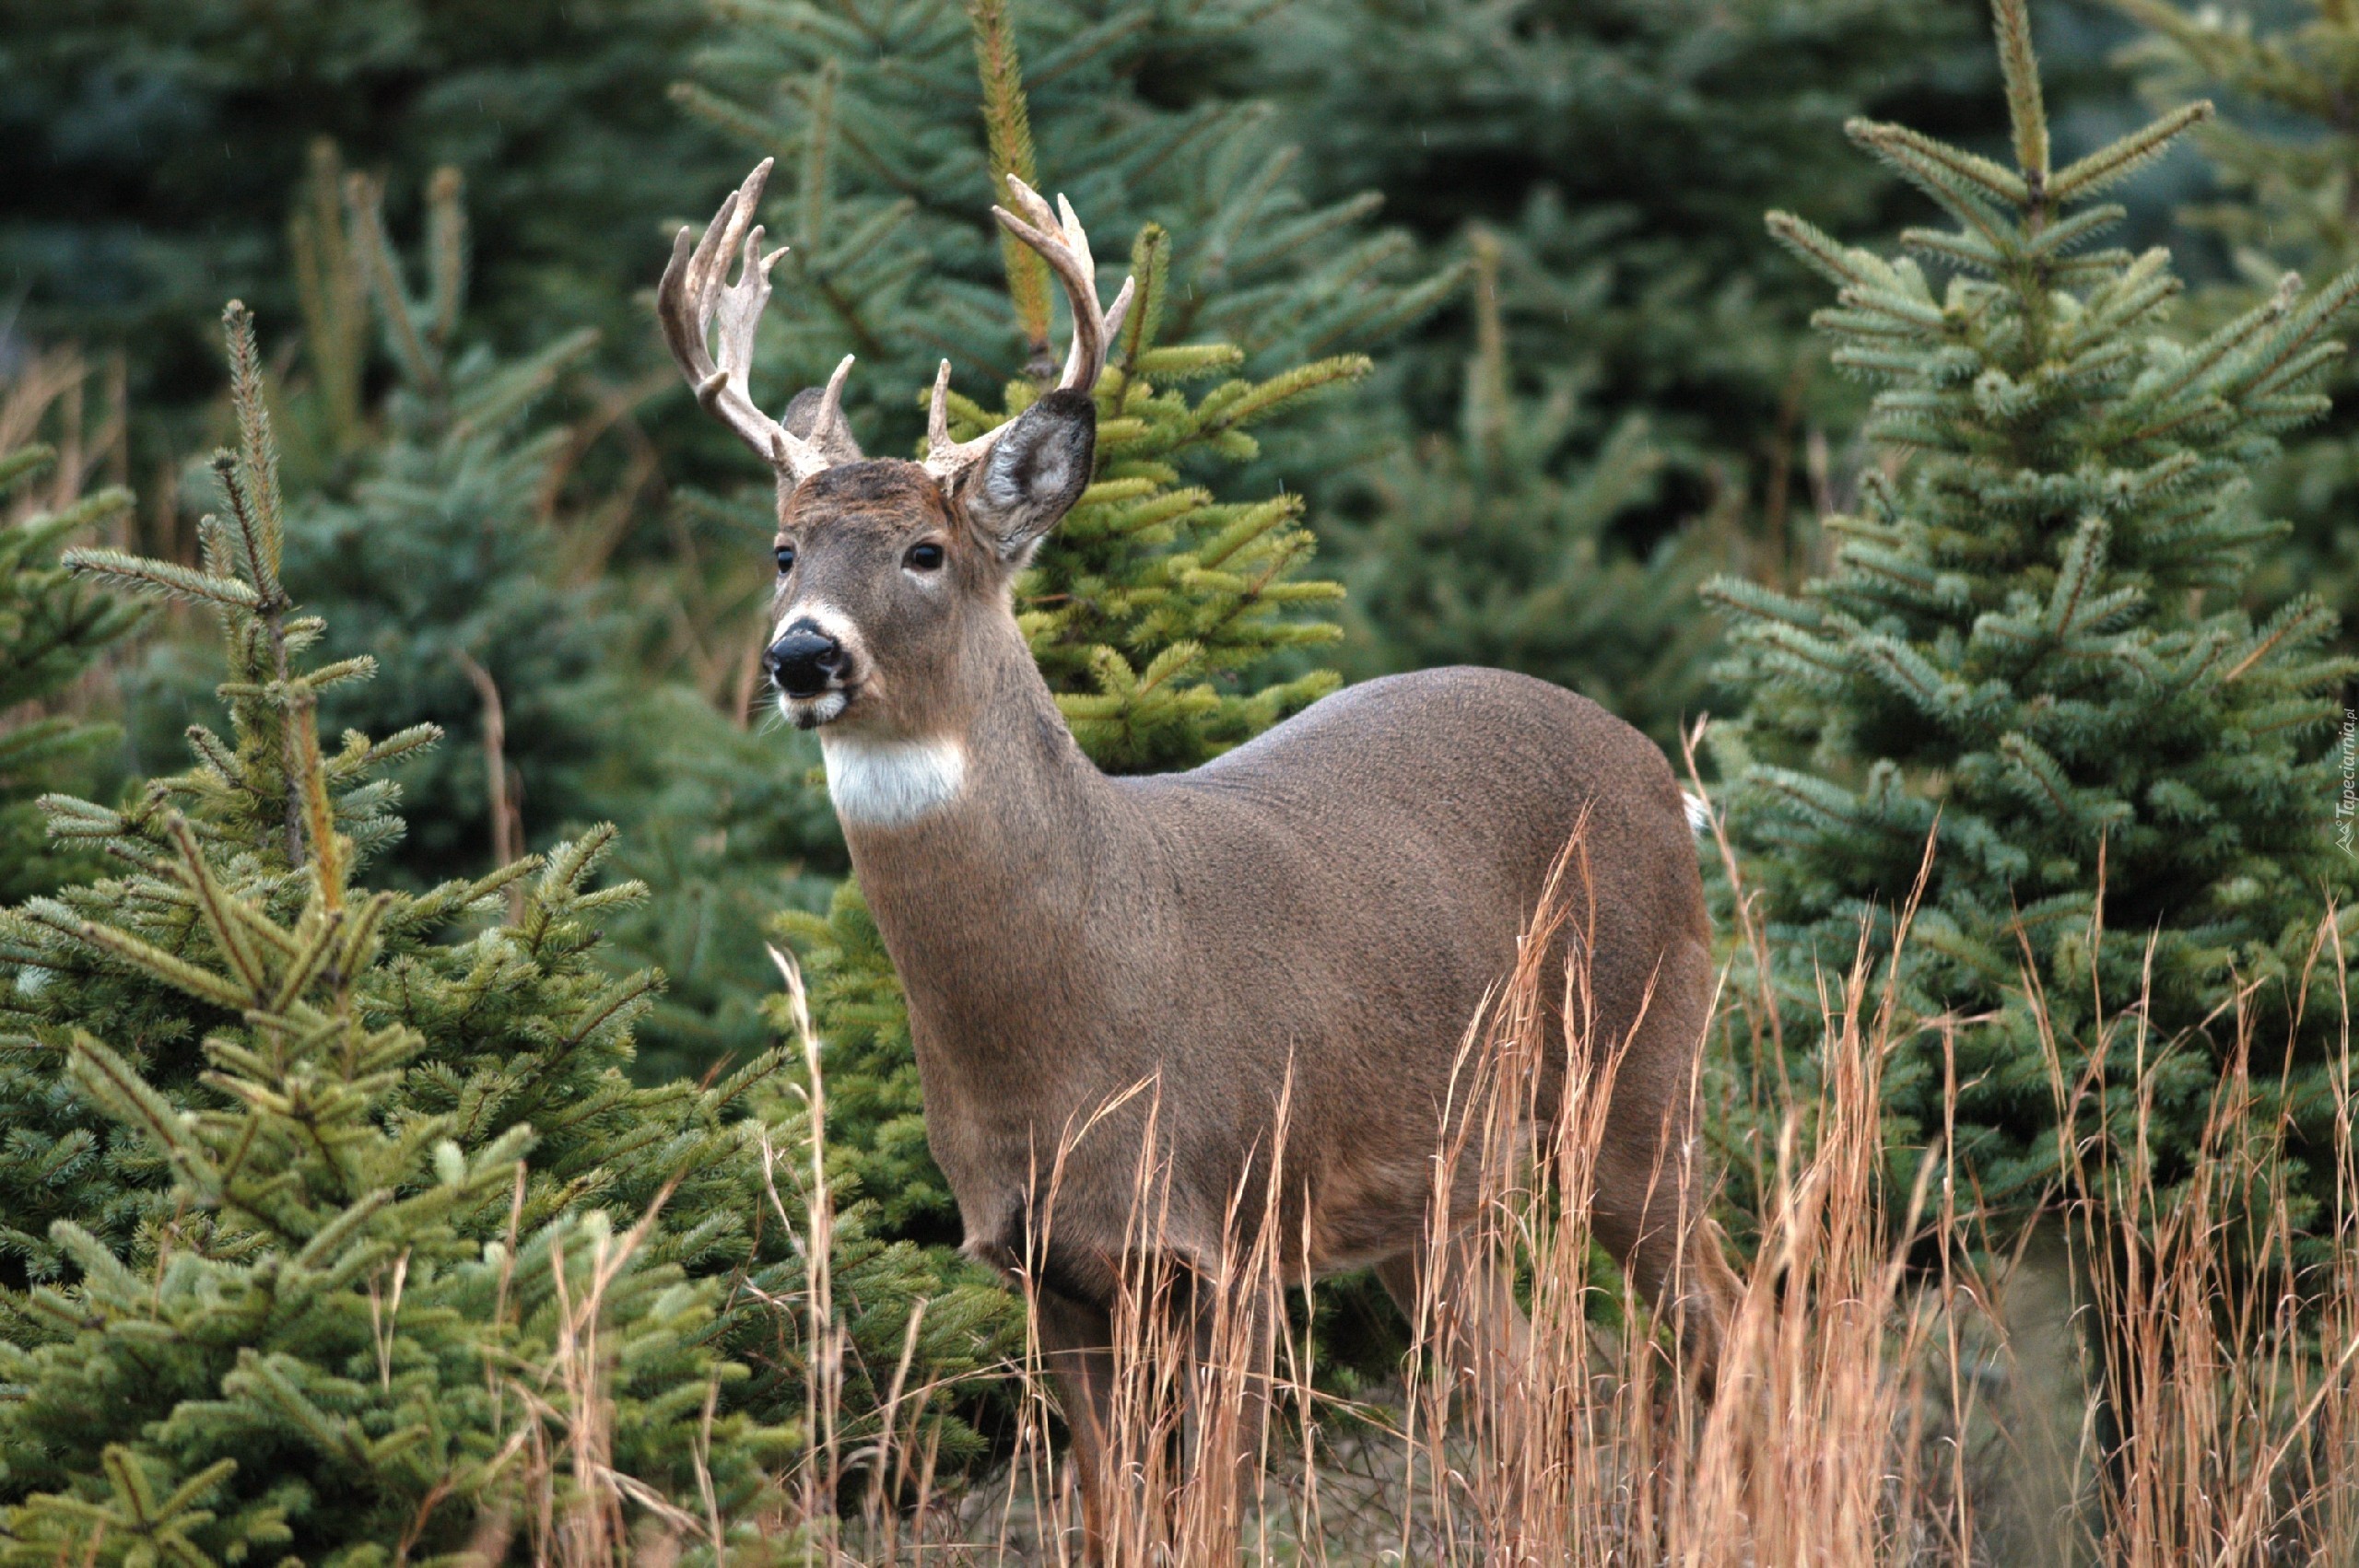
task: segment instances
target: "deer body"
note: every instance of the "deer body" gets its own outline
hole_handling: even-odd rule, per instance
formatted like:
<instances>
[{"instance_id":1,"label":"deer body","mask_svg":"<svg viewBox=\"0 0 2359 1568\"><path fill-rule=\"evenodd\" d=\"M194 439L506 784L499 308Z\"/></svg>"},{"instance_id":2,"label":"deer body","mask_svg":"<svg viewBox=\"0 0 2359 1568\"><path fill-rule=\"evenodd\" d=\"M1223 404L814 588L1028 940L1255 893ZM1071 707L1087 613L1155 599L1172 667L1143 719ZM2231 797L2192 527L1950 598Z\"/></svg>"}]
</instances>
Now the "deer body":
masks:
<instances>
[{"instance_id":1,"label":"deer body","mask_svg":"<svg viewBox=\"0 0 2359 1568\"><path fill-rule=\"evenodd\" d=\"M957 1198L971 1250L994 1261L1020 1258L1027 1224L1049 1232L1044 1262L1067 1293L1102 1303L1120 1275L1151 1112L1169 1162L1160 1240L1198 1269L1215 1269L1240 1195L1247 1224L1258 1220L1280 1098L1287 1099L1283 1258L1290 1272L1332 1273L1402 1254L1421 1235L1458 1048L1485 994L1513 965L1518 938L1575 827L1615 849L1591 863L1598 1036L1618 1040L1635 1024L1677 1047L1631 1054L1616 1082L1637 1115L1657 1116L1684 1094L1711 979L1700 886L1679 790L1652 743L1587 700L1527 677L1480 669L1428 672L1349 687L1238 750L1185 775L1105 778L1073 742L1011 621L992 702L960 725L965 786L916 819L844 823L854 865L907 992L933 1149ZM1037 1221L1030 1206L1062 1152L1054 1217ZM862 741L822 736L835 771Z\"/></svg>"},{"instance_id":2,"label":"deer body","mask_svg":"<svg viewBox=\"0 0 2359 1568\"><path fill-rule=\"evenodd\" d=\"M745 380L771 262L751 220L768 163L732 195L698 241L683 231L656 298L667 342L700 399L778 473L778 619L767 659L787 718L817 732L851 857L907 995L932 1147L957 1198L970 1251L1026 1285L1043 1347L1063 1383L1093 1558L1103 1559L1107 1488L1141 1469L1112 1452L1113 1316L1141 1270L1190 1284L1152 1309L1190 1313L1200 1360L1207 1343L1206 1291L1236 1290L1226 1253L1266 1235L1286 1281L1371 1264L1397 1300L1447 1300L1449 1316L1488 1318L1512 1348L1521 1321L1496 1271L1452 1261L1467 1246L1435 1207L1438 1147L1449 1132L1462 1042L1487 996L1508 975L1570 841L1581 850L1546 957L1582 983L1559 1000L1525 1100L1535 1141L1557 1115L1567 1076L1613 1063L1590 1223L1642 1289L1672 1307L1725 1298L1726 1263L1690 1224L1689 1087L1710 1000L1708 935L1685 806L1660 751L1589 700L1521 675L1465 668L1392 677L1342 691L1214 762L1178 776L1109 779L1082 755L1029 653L1011 607L1014 579L1092 477L1096 385L1132 290L1101 310L1086 240L1074 215L1008 181L1025 217L993 210L1064 282L1075 333L1061 383L1015 418L963 444L949 440L941 367L924 462L863 458L837 402L850 360L775 421L756 406ZM1718 1316L1679 1312L1708 1375ZM1277 1312L1268 1301L1245 1312L1263 1360ZM1252 1422L1231 1457L1253 1456Z\"/></svg>"}]
</instances>

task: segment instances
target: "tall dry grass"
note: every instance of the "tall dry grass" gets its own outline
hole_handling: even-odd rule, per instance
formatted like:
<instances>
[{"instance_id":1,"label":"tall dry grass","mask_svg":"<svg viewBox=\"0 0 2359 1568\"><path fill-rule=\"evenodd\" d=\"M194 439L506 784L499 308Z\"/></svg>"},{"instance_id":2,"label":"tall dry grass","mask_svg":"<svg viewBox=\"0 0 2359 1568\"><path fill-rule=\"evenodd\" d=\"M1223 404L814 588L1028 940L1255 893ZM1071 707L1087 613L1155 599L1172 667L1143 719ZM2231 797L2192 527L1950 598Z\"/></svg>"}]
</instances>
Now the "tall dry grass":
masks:
<instances>
[{"instance_id":1,"label":"tall dry grass","mask_svg":"<svg viewBox=\"0 0 2359 1568\"><path fill-rule=\"evenodd\" d=\"M2254 1118L2248 1035L2212 1108L2194 1179L2183 1192L2155 1193L2135 1164L2102 1169L2099 1145L2067 1147L2077 1189L2107 1203L2068 1202L1994 1252L1938 1141L1903 1184L1893 1181L1879 1114L1882 1077L1909 1027L1863 955L1824 987L1819 1098L1790 1107L1760 1158L1760 1199L1711 1397L1696 1387L1679 1338L1599 1268L1590 1228L1615 1042L1585 1037L1582 978L1533 961L1550 944L1536 928L1515 974L1467 1033L1438 1173L1473 1164L1476 1198L1438 1179L1436 1235L1473 1236L1465 1272L1426 1281L1414 1316L1434 1352L1411 1358L1386 1396L1347 1402L1315 1387L1309 1315L1271 1310L1289 1272L1273 1224L1245 1236L1210 1283L1215 1308L1194 1316L1169 1309L1183 1282L1137 1267L1117 1310L1115 1446L1135 1458L1103 1526L1114 1562L1758 1564L2348 1564L2359 1562L2359 1211L2349 1093L2332 1152L2347 1179L2336 1211L2299 1233L2270 1174L2284 1153L2282 1130ZM796 1556L832 1562L1079 1562L1082 1522L1051 1386L1038 1352L1014 1369L1018 1414L1004 1466L986 1480L945 1486L915 1436L931 1388L913 1386L906 1350L874 1434L848 1448L834 1416L848 1346L829 1306L825 1186L815 1182L806 1292L793 1303L815 1343L810 1453L781 1486ZM1578 1072L1554 1133L1535 1141L1527 1096L1552 1000L1571 1018ZM1158 1122L1141 1151L1133 1255L1153 1255ZM2116 1324L2118 1422L2102 1422L2090 1323ZM2134 998L2106 1024L2107 1049L2151 1049ZM1524 1310L1521 1328L1465 1307L1511 1290ZM703 1532L683 1529L641 1550L674 1556ZM2060 1106L2094 1090L2056 1071ZM823 1084L814 1092L815 1172L825 1126ZM1740 897L1738 942L1763 940ZM633 1554L612 1525L607 1562ZM2320 960L2341 965L2326 924Z\"/></svg>"}]
</instances>

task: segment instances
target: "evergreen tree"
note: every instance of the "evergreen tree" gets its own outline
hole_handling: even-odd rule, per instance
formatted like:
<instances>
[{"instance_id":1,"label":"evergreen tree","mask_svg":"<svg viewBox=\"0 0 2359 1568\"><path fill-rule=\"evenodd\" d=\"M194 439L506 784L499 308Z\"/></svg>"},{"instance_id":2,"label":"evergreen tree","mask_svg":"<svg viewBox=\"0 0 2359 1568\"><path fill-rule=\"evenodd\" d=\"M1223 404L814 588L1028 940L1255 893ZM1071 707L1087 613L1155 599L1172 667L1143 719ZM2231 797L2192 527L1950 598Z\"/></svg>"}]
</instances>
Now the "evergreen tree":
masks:
<instances>
[{"instance_id":1,"label":"evergreen tree","mask_svg":"<svg viewBox=\"0 0 2359 1568\"><path fill-rule=\"evenodd\" d=\"M863 358L848 406L873 451L914 450L927 386L939 358L992 387L1052 370L1051 280L1044 263L983 221L1007 174L1066 193L1099 233L1128 234L1153 221L1169 235L1163 339L1231 344L1254 375L1376 343L1429 310L1457 285L1454 273L1403 276L1406 238L1367 228L1379 198L1367 193L1313 205L1298 190L1297 152L1269 135L1265 109L1222 95L1205 78L1202 58L1238 44L1261 8L1216 0L1062 0L1025 9L1022 41L1004 0L981 0L962 11L913 0L858 0L851 6L786 5L734 7L678 95L686 107L752 153L780 158L773 235L788 245L772 305L775 375L782 385L817 384L846 352Z\"/></svg>"},{"instance_id":2,"label":"evergreen tree","mask_svg":"<svg viewBox=\"0 0 2359 1568\"><path fill-rule=\"evenodd\" d=\"M1774 203L1838 229L1872 222L1894 203L1897 183L1876 165L1846 158L1835 133L1847 117L1901 103L1943 128L1983 129L1958 53L1970 7L1896 0L1373 0L1283 7L1258 27L1248 81L1281 104L1284 133L1305 144L1307 181L1315 196L1374 187L1425 244L1457 250L1477 224L1499 237L1504 359L1513 379L1542 394L1578 368L1583 404L1609 412L1525 454L1554 481L1604 500L1585 479L1622 474L1604 552L1643 563L1681 534L1673 550L1766 581L1790 582L1816 545L1813 501L1824 497L1825 436L1857 421L1854 391L1825 372L1807 336L1810 288L1759 240L1758 213ZM1324 505L1354 596L1417 603L1432 557L1394 552L1383 490L1356 486ZM1692 662L1672 660L1659 691L1608 638L1570 641L1528 667L1571 686L1614 692L1617 711L1661 733L1691 698ZM1452 311L1437 316L1398 353L1403 429L1441 428L1461 406L1465 340L1482 330ZM1422 616L1404 626L1372 614L1355 620L1346 660L1356 670L1495 655L1495 640L1444 647ZM1643 418L1653 470L1644 487L1628 484L1627 418Z\"/></svg>"},{"instance_id":3,"label":"evergreen tree","mask_svg":"<svg viewBox=\"0 0 2359 1568\"><path fill-rule=\"evenodd\" d=\"M1829 572L1791 596L1722 579L1710 592L1736 618L1737 677L1755 685L1743 726L1719 732L1730 827L1762 898L1791 1062L1751 1064L1767 1093L1791 1071L1808 1100L1819 976L1844 972L1867 924L1871 958L1889 966L1895 921L1931 837L1930 880L1896 974L1903 1054L1884 1078L1896 1139L1918 1145L1944 1135L1944 1030L1917 1027L1942 1013L1957 1019L1953 1153L1993 1214L2020 1215L2060 1180L2058 1107L2047 1056L2049 1031L2068 1084L2096 1075L2068 1132L2108 1141L2113 1171L2146 1166L2165 1195L2182 1176L2216 1083L2242 1047L2228 1003L2242 991L2253 1011L2257 1117L2288 1128L2294 1154L2274 1173L2300 1223L2332 1192L2333 1172L2308 1162L2329 1141L2336 1104L2322 1040L2341 1013L2314 946L2330 896L2348 906L2351 858L2335 845L2334 688L2350 666L2317 651L2335 619L2317 600L2298 600L2257 626L2236 603L2257 548L2283 532L2251 509L2252 477L2283 433L2324 410L2315 386L2342 353L2328 329L2359 292L2358 273L2305 297L2291 278L2253 309L2191 344L2166 334L2161 316L2177 289L2166 254L2099 248L2121 209L2092 199L2205 118L2195 104L2060 169L2053 168L2023 0L1995 6L2014 158L2011 168L1899 126L1855 122L1849 135L1929 195L1956 228L1905 231L1897 260L1842 245L1797 217L1774 214L1771 232L1841 292L1819 319L1843 368L1882 380L1867 429L1892 466L1869 475Z\"/></svg>"},{"instance_id":4,"label":"evergreen tree","mask_svg":"<svg viewBox=\"0 0 2359 1568\"><path fill-rule=\"evenodd\" d=\"M1663 540L1643 553L1616 532L1616 522L1653 501L1664 460L1641 413L1625 415L1599 440L1589 399L1600 373L1594 361L1549 369L1538 396L1514 389L1501 298L1504 243L1486 228L1469 236L1475 264L1476 350L1467 364L1457 436L1430 436L1339 486L1338 510L1367 521L1334 527L1347 590L1347 671L1373 673L1462 661L1520 670L1577 689L1672 745L1683 714L1701 703L1714 630L1693 603L1710 557L1703 529Z\"/></svg>"},{"instance_id":5,"label":"evergreen tree","mask_svg":"<svg viewBox=\"0 0 2359 1568\"><path fill-rule=\"evenodd\" d=\"M61 542L121 517L132 506L129 494L116 487L91 493L55 511L26 509L31 487L55 466L54 450L36 443L0 455L0 504L9 508L0 526L0 711L18 715L0 735L0 902L53 890L66 869L48 843L31 798L68 763L103 742L109 731L62 713L43 711L138 621L136 606L93 592L55 563L52 554Z\"/></svg>"},{"instance_id":6,"label":"evergreen tree","mask_svg":"<svg viewBox=\"0 0 2359 1568\"><path fill-rule=\"evenodd\" d=\"M2116 7L2151 29L2148 39L2127 54L2152 99L2173 104L2201 92L2223 98L2224 113L2197 132L2223 193L2181 216L2227 245L2239 282L2201 292L2193 303L2204 317L2223 320L2267 297L2287 267L2312 276L2333 275L2359 263L2359 228L2351 206L2359 182L2359 133L2347 108L2359 89L2359 18L2341 5L2314 0L2303 19L2263 31L2250 13L2231 18L2212 9L2192 14L2161 0L2114 0ZM2320 594L2341 613L2347 632L2359 619L2359 375L2346 359L2327 382L2339 405L2331 415L2286 442L2284 456L2260 476L2264 506L2291 522L2290 537L2254 577L2251 591L2269 603L2303 591Z\"/></svg>"},{"instance_id":7,"label":"evergreen tree","mask_svg":"<svg viewBox=\"0 0 2359 1568\"><path fill-rule=\"evenodd\" d=\"M324 697L324 723L388 733L432 717L470 716L457 745L429 748L406 759L397 774L411 826L397 853L402 869L424 883L475 870L522 849L522 822L537 823L541 837L594 818L597 791L585 781L622 735L611 726L625 627L606 595L564 578L567 544L547 501L569 428L534 415L557 379L593 348L596 333L579 330L513 360L462 338L470 251L459 174L446 168L429 189L423 296L412 296L407 268L384 231L377 186L361 176L346 182L346 225L312 217L306 252L307 344L316 394L290 427L323 449L300 464L328 482L300 488L288 519L287 571L290 591L327 623L325 656L371 658L382 679L340 687ZM352 418L367 360L357 349L367 318L378 322L395 379L366 420ZM495 790L484 744L496 711L503 777ZM334 166L323 159L313 183L334 185Z\"/></svg>"},{"instance_id":8,"label":"evergreen tree","mask_svg":"<svg viewBox=\"0 0 2359 1568\"><path fill-rule=\"evenodd\" d=\"M386 869L415 887L493 866L611 818L624 829L614 869L658 890L611 918L603 952L623 973L655 962L673 978L639 1024L644 1082L760 1055L769 1036L755 1008L769 969L759 941L760 923L780 906L824 899L795 876L815 848L832 868L840 860L822 796L729 717L666 674L658 643L680 610L672 579L644 569L605 581L613 521L602 498L577 499L562 482L584 444L576 423L548 411L557 381L593 349L594 333L577 330L519 357L496 352L470 329L468 277L475 266L461 179L448 169L433 181L416 267L387 235L377 181L343 173L335 149L320 143L290 226L305 326L302 374L275 385L290 500L286 568L290 591L325 621L324 655L372 659L382 678L328 693L323 721L381 734L433 720L454 730L453 743L412 754L394 771L411 826ZM200 678L172 649L161 662L192 694Z\"/></svg>"},{"instance_id":9,"label":"evergreen tree","mask_svg":"<svg viewBox=\"0 0 2359 1568\"><path fill-rule=\"evenodd\" d=\"M132 0L94 7L76 0L11 0L0 35L0 181L12 197L0 221L0 266L26 294L24 319L44 341L122 342L128 346L139 471L203 439L217 389L208 324L220 298L241 294L265 322L292 319L298 299L283 248L286 191L301 178L308 145L330 137L364 167L392 170L396 217L421 213L431 170L451 165L467 172L486 257L477 326L508 349L551 338L551 324L600 327L618 365L646 367L659 357L640 338L631 287L661 263L666 239L645 223L683 179L723 178L729 163L663 99L707 22L707 7L689 0L322 0L258 8L237 0Z\"/></svg>"},{"instance_id":10,"label":"evergreen tree","mask_svg":"<svg viewBox=\"0 0 2359 1568\"><path fill-rule=\"evenodd\" d=\"M321 623L295 614L281 576L286 512L250 317L228 313L241 450L217 458L228 516L205 520L201 569L88 548L68 564L112 585L206 607L228 636L229 738L193 730L199 765L117 811L61 798L44 802L60 837L100 844L125 872L0 914L0 957L9 965L10 1148L36 1155L49 1189L11 1188L9 1243L32 1288L0 1295L0 1502L8 1562L237 1559L258 1548L330 1558L455 1549L477 1510L513 1501L516 1452L594 1422L617 1468L671 1497L695 1500L700 1464L734 1503L762 1483L762 1459L784 1440L732 1413L702 1437L708 1391L745 1374L713 1352L719 1270L749 1258L747 1127L730 1116L777 1067L775 1055L711 1087L633 1092L619 1071L653 976L612 979L589 960L600 915L638 890L587 890L610 831L417 896L365 889L355 873L398 834L384 765L432 743L430 727L322 751L317 717L323 694L371 674L367 660L316 661ZM514 919L458 941L440 933L520 887Z\"/></svg>"},{"instance_id":11,"label":"evergreen tree","mask_svg":"<svg viewBox=\"0 0 2359 1568\"><path fill-rule=\"evenodd\" d=\"M315 734L323 700L376 673L368 656L321 660L327 628L294 609L281 556L289 519L249 320L233 307L230 337L241 451L217 457L229 519L205 522L201 569L97 550L72 558L78 570L214 610L228 631L229 731L193 727L196 768L149 785L120 811L54 797L43 802L54 836L100 848L126 872L0 913L1 1338L12 1346L0 1374L0 1509L45 1560L105 1517L118 1555L153 1537L121 1522L170 1496L212 1516L182 1531L206 1551L287 1539L303 1552L464 1539L467 1513L514 1492L497 1452L529 1422L546 1433L591 1418L628 1473L692 1504L701 1461L740 1502L779 1457L806 1451L817 1435L798 1418L824 1372L842 1444L869 1439L905 1347L930 1376L963 1377L1009 1353L1000 1295L978 1280L948 1281L911 1245L877 1236L848 1185L836 1193L831 1314L816 1314L804 1221L817 1197L801 1173L812 1126L766 1049L725 1074L634 1087L632 1033L661 985L651 971L618 971L599 930L645 895L635 883L593 888L612 829L422 892L368 891L357 878L400 842L391 768L439 738L430 723L322 755ZM980 1451L972 1432L927 1413L942 1398L924 1381L902 1400L904 1435L956 1463ZM602 1390L581 1381L585 1269L607 1274L603 1335L623 1359ZM700 1421L715 1382L726 1462L703 1453ZM190 1353L151 1365L159 1324L188 1340ZM290 1280L310 1293L274 1316Z\"/></svg>"}]
</instances>

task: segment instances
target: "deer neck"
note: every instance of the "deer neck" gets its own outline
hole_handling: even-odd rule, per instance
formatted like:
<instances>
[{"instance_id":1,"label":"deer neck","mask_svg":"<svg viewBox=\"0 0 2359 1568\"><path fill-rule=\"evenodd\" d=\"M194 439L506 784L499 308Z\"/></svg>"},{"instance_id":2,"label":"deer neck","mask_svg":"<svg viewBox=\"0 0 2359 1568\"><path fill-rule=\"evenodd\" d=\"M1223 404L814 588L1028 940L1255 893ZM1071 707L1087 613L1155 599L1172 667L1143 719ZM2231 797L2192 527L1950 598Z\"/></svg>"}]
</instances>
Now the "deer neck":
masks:
<instances>
[{"instance_id":1,"label":"deer neck","mask_svg":"<svg viewBox=\"0 0 2359 1568\"><path fill-rule=\"evenodd\" d=\"M1005 994L1013 949L1029 954L1015 965L1026 968L1042 954L1071 953L1101 876L1128 859L1116 847L1124 818L1118 792L1080 750L1012 619L963 658L960 673L918 732L887 735L827 728L820 735L831 791L863 889L912 999L934 989L952 995Z\"/></svg>"}]
</instances>

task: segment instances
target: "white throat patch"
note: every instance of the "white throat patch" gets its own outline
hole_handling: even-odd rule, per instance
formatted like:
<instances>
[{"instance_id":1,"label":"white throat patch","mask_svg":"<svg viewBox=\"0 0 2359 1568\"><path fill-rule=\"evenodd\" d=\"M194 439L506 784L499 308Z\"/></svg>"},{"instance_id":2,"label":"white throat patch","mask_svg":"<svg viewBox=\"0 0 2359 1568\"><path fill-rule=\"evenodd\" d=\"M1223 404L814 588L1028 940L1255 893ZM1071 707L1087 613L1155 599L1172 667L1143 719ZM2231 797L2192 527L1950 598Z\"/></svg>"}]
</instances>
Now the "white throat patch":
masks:
<instances>
[{"instance_id":1,"label":"white throat patch","mask_svg":"<svg viewBox=\"0 0 2359 1568\"><path fill-rule=\"evenodd\" d=\"M829 795L840 820L849 825L885 827L908 825L952 802L964 790L967 759L964 744L957 739L888 740L824 732L819 736Z\"/></svg>"}]
</instances>

